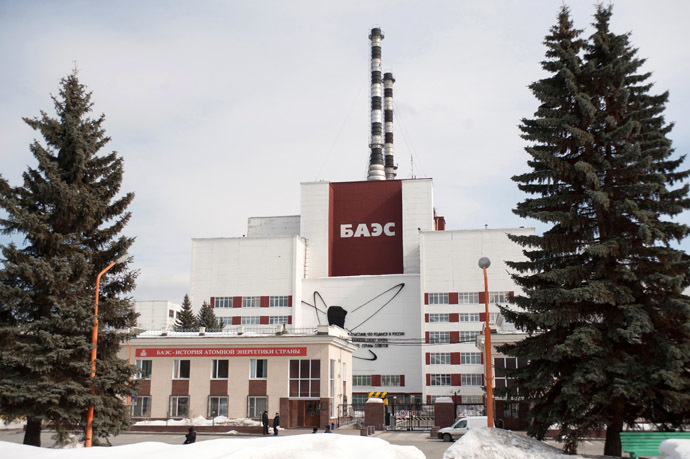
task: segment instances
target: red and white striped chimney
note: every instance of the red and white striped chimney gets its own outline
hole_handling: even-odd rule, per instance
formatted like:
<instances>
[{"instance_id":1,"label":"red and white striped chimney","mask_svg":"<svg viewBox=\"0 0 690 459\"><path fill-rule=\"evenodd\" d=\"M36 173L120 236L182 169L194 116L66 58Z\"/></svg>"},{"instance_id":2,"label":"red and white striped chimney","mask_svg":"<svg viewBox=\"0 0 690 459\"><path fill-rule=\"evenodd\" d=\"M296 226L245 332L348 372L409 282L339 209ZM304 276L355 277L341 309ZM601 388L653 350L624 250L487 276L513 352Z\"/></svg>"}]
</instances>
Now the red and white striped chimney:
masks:
<instances>
[{"instance_id":1,"label":"red and white striped chimney","mask_svg":"<svg viewBox=\"0 0 690 459\"><path fill-rule=\"evenodd\" d=\"M380 28L373 28L369 37L371 41L371 118L370 159L367 180L386 180L383 155L383 129L382 98L383 92L381 64L381 42L384 37Z\"/></svg>"},{"instance_id":2,"label":"red and white striped chimney","mask_svg":"<svg viewBox=\"0 0 690 459\"><path fill-rule=\"evenodd\" d=\"M394 161L393 136L393 85L395 81L392 73L384 73L384 125L385 143L384 147L385 173L386 180L392 180L396 178L396 167Z\"/></svg>"}]
</instances>

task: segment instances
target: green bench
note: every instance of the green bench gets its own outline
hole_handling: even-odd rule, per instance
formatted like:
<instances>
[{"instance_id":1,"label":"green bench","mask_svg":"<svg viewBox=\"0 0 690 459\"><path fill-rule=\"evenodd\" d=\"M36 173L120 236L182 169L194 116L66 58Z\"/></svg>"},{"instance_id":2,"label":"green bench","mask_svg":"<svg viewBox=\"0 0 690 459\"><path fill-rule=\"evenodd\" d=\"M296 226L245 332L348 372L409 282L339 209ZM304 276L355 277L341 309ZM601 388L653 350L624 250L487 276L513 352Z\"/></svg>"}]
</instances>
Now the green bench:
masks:
<instances>
[{"instance_id":1,"label":"green bench","mask_svg":"<svg viewBox=\"0 0 690 459\"><path fill-rule=\"evenodd\" d=\"M626 452L630 454L630 458L637 459L641 456L663 456L659 451L659 446L664 440L671 439L690 439L690 432L647 432L642 431L638 432L621 432L620 436L622 448L622 452Z\"/></svg>"}]
</instances>

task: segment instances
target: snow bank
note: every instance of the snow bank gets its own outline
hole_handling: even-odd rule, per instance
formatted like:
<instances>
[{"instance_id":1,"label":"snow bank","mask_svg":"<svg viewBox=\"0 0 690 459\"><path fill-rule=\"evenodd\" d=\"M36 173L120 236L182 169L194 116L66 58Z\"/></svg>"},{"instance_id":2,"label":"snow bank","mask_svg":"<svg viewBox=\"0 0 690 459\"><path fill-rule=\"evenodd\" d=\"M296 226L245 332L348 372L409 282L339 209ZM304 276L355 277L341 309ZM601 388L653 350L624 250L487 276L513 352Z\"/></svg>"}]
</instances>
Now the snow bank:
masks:
<instances>
[{"instance_id":1,"label":"snow bank","mask_svg":"<svg viewBox=\"0 0 690 459\"><path fill-rule=\"evenodd\" d=\"M582 458L582 456L566 455L559 449L547 445L542 442L517 433L501 429L478 428L470 430L445 451L442 459L573 459Z\"/></svg>"},{"instance_id":2,"label":"snow bank","mask_svg":"<svg viewBox=\"0 0 690 459\"><path fill-rule=\"evenodd\" d=\"M659 448L660 452L665 454L665 457L671 459L690 459L690 440L684 439L670 439L662 442Z\"/></svg>"},{"instance_id":3,"label":"snow bank","mask_svg":"<svg viewBox=\"0 0 690 459\"><path fill-rule=\"evenodd\" d=\"M14 421L10 422L0 421L0 430L7 430L22 429L26 424L26 420L21 420L23 421Z\"/></svg>"},{"instance_id":4,"label":"snow bank","mask_svg":"<svg viewBox=\"0 0 690 459\"><path fill-rule=\"evenodd\" d=\"M210 426L214 425L233 426L261 426L261 422L248 418L228 418L224 416L219 416L212 419L207 419L203 416L199 416L194 418L160 420L146 421L138 421L133 425L164 426Z\"/></svg>"},{"instance_id":5,"label":"snow bank","mask_svg":"<svg viewBox=\"0 0 690 459\"><path fill-rule=\"evenodd\" d=\"M328 434L308 434L302 435L248 439L221 439L202 441L189 445L172 445L161 443L149 442L112 447L99 447L65 450L48 449L7 442L0 442L0 449L5 457L29 459L134 459L138 458L153 459L188 459L192 457L211 459L233 458L237 459L321 459L325 457L332 459L359 459L373 457L377 459L425 459L424 454L414 446L393 445L379 438L350 435Z\"/></svg>"}]
</instances>

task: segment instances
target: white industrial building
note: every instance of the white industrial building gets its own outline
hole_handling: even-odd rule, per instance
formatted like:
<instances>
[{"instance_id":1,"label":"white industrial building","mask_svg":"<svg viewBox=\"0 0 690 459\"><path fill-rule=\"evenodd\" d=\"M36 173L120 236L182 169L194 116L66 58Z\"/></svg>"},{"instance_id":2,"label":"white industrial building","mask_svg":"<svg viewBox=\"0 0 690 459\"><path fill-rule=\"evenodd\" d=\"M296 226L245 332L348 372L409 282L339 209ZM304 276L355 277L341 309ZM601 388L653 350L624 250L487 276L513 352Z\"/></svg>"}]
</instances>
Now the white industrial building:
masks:
<instances>
[{"instance_id":1,"label":"white industrial building","mask_svg":"<svg viewBox=\"0 0 690 459\"><path fill-rule=\"evenodd\" d=\"M330 323L347 329L358 348L353 357L353 402L361 402L371 391L383 392L403 403L414 401L432 402L437 396L455 396L459 403L481 403L483 399L483 356L474 345L476 336L482 331L485 305L483 275L476 262L484 255L493 261L488 271L491 322L499 311L495 303L505 304L515 288L504 261L522 259L521 247L509 240L507 234L533 234L532 228L462 230L446 231L443 217L434 216L432 179L416 179L333 183L328 182L302 183L300 216L250 218L246 237L193 239L190 297L196 311L204 301L213 305L216 314L229 327L256 327L283 324L295 330Z\"/></svg>"},{"instance_id":2,"label":"white industrial building","mask_svg":"<svg viewBox=\"0 0 690 459\"><path fill-rule=\"evenodd\" d=\"M137 319L137 327L146 330L155 330L172 329L179 313L181 306L166 300L148 300L144 301L134 301L134 309L139 315Z\"/></svg>"}]
</instances>

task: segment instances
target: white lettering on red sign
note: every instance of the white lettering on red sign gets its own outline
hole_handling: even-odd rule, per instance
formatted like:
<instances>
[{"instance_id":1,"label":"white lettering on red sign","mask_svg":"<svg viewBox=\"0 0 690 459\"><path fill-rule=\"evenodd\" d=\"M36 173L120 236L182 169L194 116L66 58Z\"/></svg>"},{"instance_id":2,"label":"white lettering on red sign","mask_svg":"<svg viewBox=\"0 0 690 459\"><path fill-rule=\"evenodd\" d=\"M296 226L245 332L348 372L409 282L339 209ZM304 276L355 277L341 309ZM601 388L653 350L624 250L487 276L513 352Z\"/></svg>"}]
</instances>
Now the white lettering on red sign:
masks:
<instances>
[{"instance_id":1,"label":"white lettering on red sign","mask_svg":"<svg viewBox=\"0 0 690 459\"><path fill-rule=\"evenodd\" d=\"M340 224L340 238L363 237L377 237L382 235L391 236L395 236L395 222L390 222L383 225L376 223L371 223L370 225L363 223L358 224L353 231L353 224Z\"/></svg>"},{"instance_id":2,"label":"white lettering on red sign","mask_svg":"<svg viewBox=\"0 0 690 459\"><path fill-rule=\"evenodd\" d=\"M286 348L158 348L136 349L136 357L206 357L210 356L217 357L265 356L307 356L306 347L290 347Z\"/></svg>"}]
</instances>

